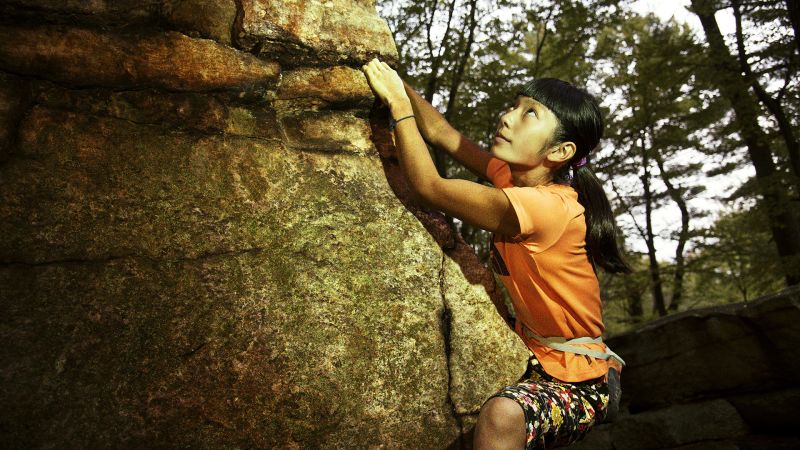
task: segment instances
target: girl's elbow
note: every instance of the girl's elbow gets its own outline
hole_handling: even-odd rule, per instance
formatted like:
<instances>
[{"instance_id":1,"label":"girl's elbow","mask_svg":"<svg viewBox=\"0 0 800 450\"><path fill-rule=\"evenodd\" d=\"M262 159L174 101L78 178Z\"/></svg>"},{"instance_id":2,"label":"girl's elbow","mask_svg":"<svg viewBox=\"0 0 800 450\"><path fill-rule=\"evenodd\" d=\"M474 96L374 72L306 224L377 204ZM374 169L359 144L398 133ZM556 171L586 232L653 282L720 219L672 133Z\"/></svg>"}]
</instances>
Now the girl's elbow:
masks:
<instances>
[{"instance_id":1,"label":"girl's elbow","mask_svg":"<svg viewBox=\"0 0 800 450\"><path fill-rule=\"evenodd\" d=\"M417 203L427 207L431 207L435 208L437 204L436 197L435 188L432 183L426 183L421 185L411 186L411 195L413 200Z\"/></svg>"},{"instance_id":2,"label":"girl's elbow","mask_svg":"<svg viewBox=\"0 0 800 450\"><path fill-rule=\"evenodd\" d=\"M430 206L425 200L423 196L421 195L416 191L412 189L410 192L411 194L410 196L412 201L416 204L426 207Z\"/></svg>"},{"instance_id":3,"label":"girl's elbow","mask_svg":"<svg viewBox=\"0 0 800 450\"><path fill-rule=\"evenodd\" d=\"M423 206L428 207L432 206L430 202L428 197L424 193L417 189L412 188L410 191L411 199L416 203Z\"/></svg>"}]
</instances>

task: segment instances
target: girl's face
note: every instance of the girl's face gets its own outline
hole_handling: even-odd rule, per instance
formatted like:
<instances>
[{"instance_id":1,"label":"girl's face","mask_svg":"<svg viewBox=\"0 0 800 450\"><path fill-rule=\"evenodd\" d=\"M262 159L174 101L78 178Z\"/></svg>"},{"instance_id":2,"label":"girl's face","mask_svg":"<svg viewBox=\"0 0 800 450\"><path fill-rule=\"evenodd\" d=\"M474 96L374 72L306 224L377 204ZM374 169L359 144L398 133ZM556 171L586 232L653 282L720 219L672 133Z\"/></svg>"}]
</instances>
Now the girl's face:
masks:
<instances>
[{"instance_id":1,"label":"girl's face","mask_svg":"<svg viewBox=\"0 0 800 450\"><path fill-rule=\"evenodd\" d=\"M504 112L501 116L495 137L490 149L494 156L509 163L531 168L541 165L548 155L543 150L551 141L558 126L558 121L555 115L546 107L532 98L517 95L514 106Z\"/></svg>"}]
</instances>

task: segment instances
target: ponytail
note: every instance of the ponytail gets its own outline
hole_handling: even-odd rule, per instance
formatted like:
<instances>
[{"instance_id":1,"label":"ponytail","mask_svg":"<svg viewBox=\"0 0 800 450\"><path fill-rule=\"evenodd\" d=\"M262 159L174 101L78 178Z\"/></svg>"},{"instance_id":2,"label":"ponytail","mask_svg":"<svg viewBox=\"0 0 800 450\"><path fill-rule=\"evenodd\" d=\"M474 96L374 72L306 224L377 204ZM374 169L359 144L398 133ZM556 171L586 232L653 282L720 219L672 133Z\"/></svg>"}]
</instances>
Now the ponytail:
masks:
<instances>
[{"instance_id":1,"label":"ponytail","mask_svg":"<svg viewBox=\"0 0 800 450\"><path fill-rule=\"evenodd\" d=\"M578 194L578 201L585 208L586 232L586 249L591 261L610 273L631 273L632 269L623 259L617 240L617 228L614 216L609 202L601 183L587 166L583 165L574 170L572 180L570 184Z\"/></svg>"}]
</instances>

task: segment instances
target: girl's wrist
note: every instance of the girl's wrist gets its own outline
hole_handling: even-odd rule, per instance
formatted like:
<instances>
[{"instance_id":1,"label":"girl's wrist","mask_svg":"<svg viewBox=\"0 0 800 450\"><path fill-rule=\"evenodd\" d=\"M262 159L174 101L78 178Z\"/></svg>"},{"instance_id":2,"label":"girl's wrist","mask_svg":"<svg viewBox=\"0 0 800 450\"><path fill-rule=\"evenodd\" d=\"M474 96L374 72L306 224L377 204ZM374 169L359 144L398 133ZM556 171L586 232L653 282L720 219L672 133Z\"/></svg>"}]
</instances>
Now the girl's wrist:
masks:
<instances>
[{"instance_id":1,"label":"girl's wrist","mask_svg":"<svg viewBox=\"0 0 800 450\"><path fill-rule=\"evenodd\" d=\"M410 100L407 96L399 98L390 101L388 105L392 118L396 119L410 115L414 114L413 108L411 104Z\"/></svg>"}]
</instances>

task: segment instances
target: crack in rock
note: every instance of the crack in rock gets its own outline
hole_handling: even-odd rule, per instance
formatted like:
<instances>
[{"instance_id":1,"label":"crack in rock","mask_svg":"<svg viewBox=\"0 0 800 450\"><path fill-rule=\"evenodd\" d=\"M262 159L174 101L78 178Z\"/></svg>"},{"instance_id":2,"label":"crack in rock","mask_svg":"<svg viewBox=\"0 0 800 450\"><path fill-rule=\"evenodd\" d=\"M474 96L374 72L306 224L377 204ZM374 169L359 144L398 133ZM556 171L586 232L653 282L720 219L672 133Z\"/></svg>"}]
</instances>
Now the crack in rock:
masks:
<instances>
[{"instance_id":1,"label":"crack in rock","mask_svg":"<svg viewBox=\"0 0 800 450\"><path fill-rule=\"evenodd\" d=\"M461 449L465 449L464 435L464 426L462 417L458 412L452 396L452 379L451 356L452 351L450 338L452 325L452 315L446 295L445 270L445 265L447 256L443 250L440 266L439 275L440 293L443 304L442 313L440 317L441 327L443 337L447 371L447 401L450 406L452 415L457 423L459 432L458 442Z\"/></svg>"}]
</instances>

